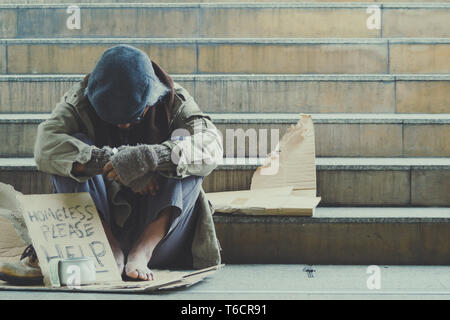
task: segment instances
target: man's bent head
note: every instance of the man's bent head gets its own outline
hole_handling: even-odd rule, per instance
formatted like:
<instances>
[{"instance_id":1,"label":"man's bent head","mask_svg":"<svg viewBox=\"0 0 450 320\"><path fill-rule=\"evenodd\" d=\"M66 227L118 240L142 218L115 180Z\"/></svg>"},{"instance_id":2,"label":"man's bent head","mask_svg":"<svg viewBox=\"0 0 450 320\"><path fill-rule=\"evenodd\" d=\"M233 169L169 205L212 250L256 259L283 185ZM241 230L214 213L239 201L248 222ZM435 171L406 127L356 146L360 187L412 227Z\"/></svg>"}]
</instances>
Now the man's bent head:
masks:
<instances>
[{"instance_id":1,"label":"man's bent head","mask_svg":"<svg viewBox=\"0 0 450 320\"><path fill-rule=\"evenodd\" d=\"M163 85L156 75L153 68L152 63L148 56L142 51L134 47L127 45L119 45L108 49L104 52L91 74L86 89L86 93L91 104L99 117L105 121L123 128L128 128L134 123L138 122L143 118L149 107L153 106L157 101L169 91L167 87Z\"/></svg>"}]
</instances>

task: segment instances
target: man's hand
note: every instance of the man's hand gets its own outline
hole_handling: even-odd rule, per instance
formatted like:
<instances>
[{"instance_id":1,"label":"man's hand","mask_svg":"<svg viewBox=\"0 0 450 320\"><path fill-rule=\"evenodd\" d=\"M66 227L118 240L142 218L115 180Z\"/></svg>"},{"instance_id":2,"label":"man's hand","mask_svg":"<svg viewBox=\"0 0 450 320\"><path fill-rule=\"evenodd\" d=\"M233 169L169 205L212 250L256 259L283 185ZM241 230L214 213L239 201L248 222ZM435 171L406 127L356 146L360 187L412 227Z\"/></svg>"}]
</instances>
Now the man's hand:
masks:
<instances>
[{"instance_id":1,"label":"man's hand","mask_svg":"<svg viewBox=\"0 0 450 320\"><path fill-rule=\"evenodd\" d=\"M91 153L91 159L87 162L83 164L76 162L73 163L72 172L75 176L92 176L96 175L101 174L105 164L109 161L110 157L114 154L112 149L108 146L104 146L104 147L100 149L98 148L94 148Z\"/></svg>"},{"instance_id":2,"label":"man's hand","mask_svg":"<svg viewBox=\"0 0 450 320\"><path fill-rule=\"evenodd\" d=\"M139 194L144 195L149 193L154 196L156 195L157 191L159 191L159 185L155 176L153 175L150 179L147 176L142 177L137 179L130 186L134 192ZM121 180L114 168L111 162L108 162L103 169L103 173L110 179L112 179L120 183L125 184ZM143 187L138 186L148 179L145 183Z\"/></svg>"},{"instance_id":3,"label":"man's hand","mask_svg":"<svg viewBox=\"0 0 450 320\"><path fill-rule=\"evenodd\" d=\"M147 175L159 170L163 164L171 163L171 151L169 147L157 144L150 145L144 144L134 146L122 146L118 148L119 151L110 158L110 160L115 170L115 173L119 175L125 185L130 186L133 181L143 178Z\"/></svg>"},{"instance_id":4,"label":"man's hand","mask_svg":"<svg viewBox=\"0 0 450 320\"><path fill-rule=\"evenodd\" d=\"M116 172L111 162L112 161L110 161L106 163L106 164L103 168L103 174L106 174L108 178L113 179L118 182L122 183L122 182Z\"/></svg>"},{"instance_id":5,"label":"man's hand","mask_svg":"<svg viewBox=\"0 0 450 320\"><path fill-rule=\"evenodd\" d=\"M155 196L157 192L158 190L159 192L159 185L155 176L153 176L147 185L142 189L137 191L138 194L144 195L149 193L153 196Z\"/></svg>"},{"instance_id":6,"label":"man's hand","mask_svg":"<svg viewBox=\"0 0 450 320\"><path fill-rule=\"evenodd\" d=\"M73 164L72 171L73 175L78 176L83 176L85 171L85 165L77 162L74 162Z\"/></svg>"}]
</instances>

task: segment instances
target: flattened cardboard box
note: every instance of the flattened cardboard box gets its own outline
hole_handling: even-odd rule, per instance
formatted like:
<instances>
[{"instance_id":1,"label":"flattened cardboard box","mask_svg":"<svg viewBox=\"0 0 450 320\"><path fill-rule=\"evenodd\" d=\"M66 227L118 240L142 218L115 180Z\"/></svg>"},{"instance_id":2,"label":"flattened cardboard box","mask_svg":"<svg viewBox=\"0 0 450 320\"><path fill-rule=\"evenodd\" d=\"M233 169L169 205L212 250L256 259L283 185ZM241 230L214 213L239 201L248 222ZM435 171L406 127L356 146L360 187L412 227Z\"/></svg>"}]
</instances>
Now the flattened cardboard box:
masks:
<instances>
[{"instance_id":1,"label":"flattened cardboard box","mask_svg":"<svg viewBox=\"0 0 450 320\"><path fill-rule=\"evenodd\" d=\"M282 187L278 188L274 188L234 191L226 192L208 193L207 196L217 212L236 214L261 215L284 215L307 216L312 216L315 208L320 201L320 197L297 196L293 195L293 187Z\"/></svg>"},{"instance_id":2,"label":"flattened cardboard box","mask_svg":"<svg viewBox=\"0 0 450 320\"><path fill-rule=\"evenodd\" d=\"M316 196L315 136L311 115L301 114L298 123L287 130L275 148L265 160L263 165L259 167L253 175L251 183L250 190L223 192L207 193L207 197L211 202L216 212L256 215L289 215L312 216L321 198Z\"/></svg>"},{"instance_id":3,"label":"flattened cardboard box","mask_svg":"<svg viewBox=\"0 0 450 320\"><path fill-rule=\"evenodd\" d=\"M304 114L300 114L300 118L297 124L290 127L280 140L278 144L265 161L264 165L258 168L252 178L250 190L293 186L293 195L309 197L316 197L316 176L315 153L315 137L313 123L311 116Z\"/></svg>"},{"instance_id":4,"label":"flattened cardboard box","mask_svg":"<svg viewBox=\"0 0 450 320\"><path fill-rule=\"evenodd\" d=\"M108 242L98 213L89 193L56 194L38 195L25 195L15 190L12 186L0 183L0 247L0 261L17 262L25 246L31 241L37 254L46 287L54 289L59 285L51 283L49 264L54 259L88 256L94 258L96 267L96 284L71 288L59 286L58 290L97 291L149 292L162 288L170 288L190 285L199 281L219 268L218 266L195 271L183 271L153 270L155 277L154 281L123 282L117 269L114 257ZM0 289L43 289L43 286L22 287L12 286L0 281Z\"/></svg>"},{"instance_id":5,"label":"flattened cardboard box","mask_svg":"<svg viewBox=\"0 0 450 320\"><path fill-rule=\"evenodd\" d=\"M155 277L154 281L124 281L92 285L68 287L64 286L58 287L47 287L42 285L28 286L18 286L9 284L0 280L0 290L29 291L50 291L73 292L91 292L114 293L153 293L158 291L174 289L191 286L203 280L207 277L210 276L224 265L215 266L195 271L182 271L160 270L152 270Z\"/></svg>"}]
</instances>

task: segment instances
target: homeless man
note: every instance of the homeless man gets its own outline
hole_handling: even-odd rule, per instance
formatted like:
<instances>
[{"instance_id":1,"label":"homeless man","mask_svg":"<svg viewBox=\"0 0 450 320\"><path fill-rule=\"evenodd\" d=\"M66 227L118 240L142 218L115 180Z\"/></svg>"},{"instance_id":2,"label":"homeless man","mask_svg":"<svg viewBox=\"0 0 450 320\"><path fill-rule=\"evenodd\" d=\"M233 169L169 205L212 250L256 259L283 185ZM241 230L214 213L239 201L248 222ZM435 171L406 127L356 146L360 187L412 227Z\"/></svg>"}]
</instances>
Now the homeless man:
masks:
<instances>
[{"instance_id":1,"label":"homeless man","mask_svg":"<svg viewBox=\"0 0 450 320\"><path fill-rule=\"evenodd\" d=\"M65 94L48 119L39 125L34 153L38 169L50 174L55 193L89 192L99 212L120 272L125 278L140 280L152 280L151 268L203 268L220 263L220 251L212 218L212 210L201 187L203 179L215 168L223 153L221 137L210 118L202 112L187 91L172 80L168 74L139 49L126 45L117 45L105 51L92 72Z\"/></svg>"}]
</instances>

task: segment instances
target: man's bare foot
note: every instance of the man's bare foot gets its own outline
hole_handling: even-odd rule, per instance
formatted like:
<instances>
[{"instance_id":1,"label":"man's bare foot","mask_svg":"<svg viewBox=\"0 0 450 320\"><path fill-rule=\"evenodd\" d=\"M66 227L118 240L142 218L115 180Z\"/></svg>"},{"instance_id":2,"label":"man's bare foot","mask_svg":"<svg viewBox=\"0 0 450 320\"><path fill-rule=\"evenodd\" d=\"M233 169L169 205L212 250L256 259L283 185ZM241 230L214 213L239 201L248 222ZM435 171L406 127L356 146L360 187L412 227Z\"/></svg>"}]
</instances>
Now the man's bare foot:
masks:
<instances>
[{"instance_id":1,"label":"man's bare foot","mask_svg":"<svg viewBox=\"0 0 450 320\"><path fill-rule=\"evenodd\" d=\"M152 271L148 268L148 264L152 255L152 253L156 245L156 242L150 241L142 241L145 239L141 238L133 247L129 254L128 253L127 262L125 268L125 274L128 278L138 280L154 280Z\"/></svg>"},{"instance_id":2,"label":"man's bare foot","mask_svg":"<svg viewBox=\"0 0 450 320\"><path fill-rule=\"evenodd\" d=\"M139 254L135 256L128 256L127 263L125 267L125 273L129 278L139 280L155 280L152 271L147 267L149 259L146 254Z\"/></svg>"},{"instance_id":3,"label":"man's bare foot","mask_svg":"<svg viewBox=\"0 0 450 320\"><path fill-rule=\"evenodd\" d=\"M167 232L169 227L172 212L170 206L162 211L157 219L148 225L137 241L133 246L127 258L127 263L125 267L125 273L129 278L139 280L154 280L152 272L147 266L152 256L153 251L159 242Z\"/></svg>"}]
</instances>

